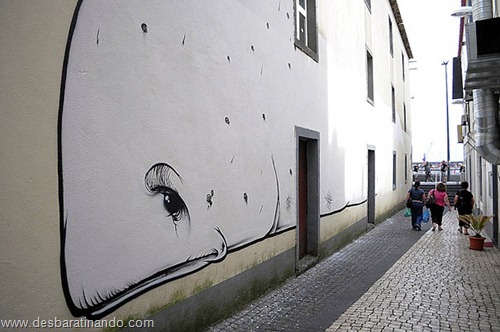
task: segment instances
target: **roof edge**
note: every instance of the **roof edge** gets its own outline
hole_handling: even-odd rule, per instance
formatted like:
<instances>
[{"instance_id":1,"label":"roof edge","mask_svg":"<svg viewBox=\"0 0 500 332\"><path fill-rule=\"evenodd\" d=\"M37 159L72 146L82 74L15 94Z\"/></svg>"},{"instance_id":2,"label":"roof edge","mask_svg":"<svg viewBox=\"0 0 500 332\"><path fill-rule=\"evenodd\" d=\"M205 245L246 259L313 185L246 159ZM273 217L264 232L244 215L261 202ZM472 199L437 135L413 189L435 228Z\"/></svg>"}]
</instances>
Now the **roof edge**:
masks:
<instances>
[{"instance_id":1,"label":"roof edge","mask_svg":"<svg viewBox=\"0 0 500 332\"><path fill-rule=\"evenodd\" d=\"M398 0L389 0L390 5L394 16L396 20L397 26L399 31L406 51L409 59L413 59L413 55L409 41L402 18L397 1Z\"/></svg>"}]
</instances>

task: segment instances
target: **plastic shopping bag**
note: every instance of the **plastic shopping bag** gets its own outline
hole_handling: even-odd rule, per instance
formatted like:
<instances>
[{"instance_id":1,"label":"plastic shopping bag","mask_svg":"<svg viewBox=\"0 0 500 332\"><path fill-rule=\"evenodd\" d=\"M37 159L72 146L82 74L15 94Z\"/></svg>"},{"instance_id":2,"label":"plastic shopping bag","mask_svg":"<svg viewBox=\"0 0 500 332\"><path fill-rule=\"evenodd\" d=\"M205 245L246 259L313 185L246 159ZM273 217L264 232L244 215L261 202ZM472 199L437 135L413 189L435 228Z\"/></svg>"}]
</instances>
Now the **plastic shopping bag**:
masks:
<instances>
[{"instance_id":1,"label":"plastic shopping bag","mask_svg":"<svg viewBox=\"0 0 500 332\"><path fill-rule=\"evenodd\" d=\"M405 217L410 217L411 215L411 210L410 208L406 208L404 214Z\"/></svg>"},{"instance_id":2,"label":"plastic shopping bag","mask_svg":"<svg viewBox=\"0 0 500 332\"><path fill-rule=\"evenodd\" d=\"M427 223L429 221L430 217L429 209L425 208L424 208L422 217L422 221L425 223Z\"/></svg>"}]
</instances>

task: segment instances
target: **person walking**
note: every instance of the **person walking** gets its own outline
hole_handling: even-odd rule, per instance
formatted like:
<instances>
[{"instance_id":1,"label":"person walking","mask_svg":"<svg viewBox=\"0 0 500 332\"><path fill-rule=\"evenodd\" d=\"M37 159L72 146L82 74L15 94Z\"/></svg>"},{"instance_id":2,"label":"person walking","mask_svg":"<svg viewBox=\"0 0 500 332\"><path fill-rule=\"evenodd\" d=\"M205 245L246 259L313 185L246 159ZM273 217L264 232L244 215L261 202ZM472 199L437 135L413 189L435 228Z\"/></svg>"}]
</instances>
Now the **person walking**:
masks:
<instances>
[{"instance_id":1,"label":"person walking","mask_svg":"<svg viewBox=\"0 0 500 332\"><path fill-rule=\"evenodd\" d=\"M417 179L419 167L418 164L415 164L413 167L413 181L416 181Z\"/></svg>"},{"instance_id":2,"label":"person walking","mask_svg":"<svg viewBox=\"0 0 500 332\"><path fill-rule=\"evenodd\" d=\"M425 161L424 165L425 177L425 181L423 182L429 182L430 179L431 181L431 164L430 166L429 162Z\"/></svg>"},{"instance_id":3,"label":"person walking","mask_svg":"<svg viewBox=\"0 0 500 332\"><path fill-rule=\"evenodd\" d=\"M445 183L447 182L447 178L448 164L445 160L443 160L440 166L441 168L441 178L443 183Z\"/></svg>"},{"instance_id":4,"label":"person walking","mask_svg":"<svg viewBox=\"0 0 500 332\"><path fill-rule=\"evenodd\" d=\"M459 216L464 215L473 214L473 207L475 203L474 197L472 193L468 190L469 184L466 180L461 183L461 190L457 192L454 198L454 207L458 212ZM465 235L469 235L468 231L469 225L459 219L459 227L458 231Z\"/></svg>"},{"instance_id":5,"label":"person walking","mask_svg":"<svg viewBox=\"0 0 500 332\"><path fill-rule=\"evenodd\" d=\"M465 181L465 166L461 164L460 163L459 169L460 177L460 181Z\"/></svg>"},{"instance_id":6,"label":"person walking","mask_svg":"<svg viewBox=\"0 0 500 332\"><path fill-rule=\"evenodd\" d=\"M435 231L437 226L439 231L443 231L442 225L442 221L444 209L445 205L448 207L448 211L451 211L451 206L449 201L445 183L439 182L436 187L436 189L432 189L429 193L429 196L434 196L435 200L435 204L430 207L431 212L431 216L433 224L432 231Z\"/></svg>"},{"instance_id":7,"label":"person walking","mask_svg":"<svg viewBox=\"0 0 500 332\"><path fill-rule=\"evenodd\" d=\"M421 229L422 216L423 212L424 203L426 200L426 196L424 190L420 189L420 181L414 181L414 187L410 189L407 193L406 200L411 200L411 216L412 228L415 230L420 231Z\"/></svg>"}]
</instances>

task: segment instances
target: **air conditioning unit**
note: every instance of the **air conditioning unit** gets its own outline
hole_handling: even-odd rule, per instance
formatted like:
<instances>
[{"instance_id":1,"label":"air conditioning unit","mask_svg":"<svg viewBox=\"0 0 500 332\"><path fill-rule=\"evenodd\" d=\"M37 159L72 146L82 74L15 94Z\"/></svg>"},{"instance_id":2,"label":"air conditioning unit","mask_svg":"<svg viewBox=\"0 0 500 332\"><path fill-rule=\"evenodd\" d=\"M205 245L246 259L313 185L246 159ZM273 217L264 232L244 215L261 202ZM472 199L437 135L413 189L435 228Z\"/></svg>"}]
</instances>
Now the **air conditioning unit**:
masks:
<instances>
[{"instance_id":1,"label":"air conditioning unit","mask_svg":"<svg viewBox=\"0 0 500 332\"><path fill-rule=\"evenodd\" d=\"M485 56L500 56L500 17L488 19L483 20L479 20L475 22L476 28L476 49L478 58Z\"/></svg>"},{"instance_id":2,"label":"air conditioning unit","mask_svg":"<svg viewBox=\"0 0 500 332\"><path fill-rule=\"evenodd\" d=\"M467 24L465 28L466 36L466 42L468 61L466 73L465 85L464 86L465 90L488 89L500 89L500 18L492 18L494 19L481 20Z\"/></svg>"},{"instance_id":3,"label":"air conditioning unit","mask_svg":"<svg viewBox=\"0 0 500 332\"><path fill-rule=\"evenodd\" d=\"M500 17L489 19L481 20L467 24L465 28L466 30L466 44L468 57L469 61L484 57L500 56Z\"/></svg>"}]
</instances>

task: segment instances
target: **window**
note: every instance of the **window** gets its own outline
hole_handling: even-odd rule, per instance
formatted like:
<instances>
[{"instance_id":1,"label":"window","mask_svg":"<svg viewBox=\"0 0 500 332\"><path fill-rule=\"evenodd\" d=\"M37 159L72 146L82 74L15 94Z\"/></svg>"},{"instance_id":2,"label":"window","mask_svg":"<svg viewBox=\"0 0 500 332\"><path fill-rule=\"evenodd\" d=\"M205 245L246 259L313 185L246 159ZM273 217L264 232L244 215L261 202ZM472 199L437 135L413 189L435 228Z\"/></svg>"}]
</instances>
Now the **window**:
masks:
<instances>
[{"instance_id":1,"label":"window","mask_svg":"<svg viewBox=\"0 0 500 332\"><path fill-rule=\"evenodd\" d=\"M406 105L407 104L403 103L403 128L406 133L407 131L407 114Z\"/></svg>"},{"instance_id":2,"label":"window","mask_svg":"<svg viewBox=\"0 0 500 332\"><path fill-rule=\"evenodd\" d=\"M370 103L374 104L374 86L373 69L374 71L373 62L373 58L369 51L367 49L366 56L366 61L367 81L367 99Z\"/></svg>"},{"instance_id":3,"label":"window","mask_svg":"<svg viewBox=\"0 0 500 332\"><path fill-rule=\"evenodd\" d=\"M405 80L405 57L403 52L401 52L402 66L402 79L404 83Z\"/></svg>"},{"instance_id":4,"label":"window","mask_svg":"<svg viewBox=\"0 0 500 332\"><path fill-rule=\"evenodd\" d=\"M295 0L295 45L316 61L318 61L317 29L316 22L316 15L315 0Z\"/></svg>"},{"instance_id":5,"label":"window","mask_svg":"<svg viewBox=\"0 0 500 332\"><path fill-rule=\"evenodd\" d=\"M391 56L394 56L393 36L393 27L391 18L389 17L388 21L389 23L389 34L390 52Z\"/></svg>"},{"instance_id":6,"label":"window","mask_svg":"<svg viewBox=\"0 0 500 332\"><path fill-rule=\"evenodd\" d=\"M392 161L393 167L392 182L393 186L393 190L397 189L396 188L396 174L397 174L396 170L397 160L396 153L397 152L393 151L393 163Z\"/></svg>"},{"instance_id":7,"label":"window","mask_svg":"<svg viewBox=\"0 0 500 332\"><path fill-rule=\"evenodd\" d=\"M405 184L409 183L408 182L408 157L406 153L405 156L405 170L404 168L405 172Z\"/></svg>"},{"instance_id":8,"label":"window","mask_svg":"<svg viewBox=\"0 0 500 332\"><path fill-rule=\"evenodd\" d=\"M391 97L392 115L392 122L395 123L396 121L396 102L395 89L393 85L391 85Z\"/></svg>"}]
</instances>

